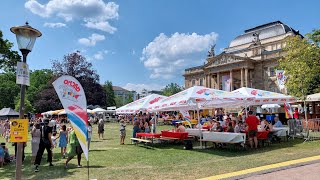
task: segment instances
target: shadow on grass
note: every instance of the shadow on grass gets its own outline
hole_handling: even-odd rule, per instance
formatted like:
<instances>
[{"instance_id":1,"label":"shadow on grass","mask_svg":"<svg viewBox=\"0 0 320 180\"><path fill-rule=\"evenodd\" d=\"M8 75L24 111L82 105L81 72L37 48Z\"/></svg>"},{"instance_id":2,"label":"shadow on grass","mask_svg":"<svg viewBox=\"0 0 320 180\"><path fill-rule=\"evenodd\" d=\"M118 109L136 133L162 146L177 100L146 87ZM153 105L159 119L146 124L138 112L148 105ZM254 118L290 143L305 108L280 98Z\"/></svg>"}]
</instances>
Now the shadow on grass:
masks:
<instances>
[{"instance_id":1,"label":"shadow on grass","mask_svg":"<svg viewBox=\"0 0 320 180\"><path fill-rule=\"evenodd\" d=\"M73 175L76 171L69 171L65 169L64 170L64 166L63 162L58 164L53 162L54 166L52 167L48 166L49 164L44 162L46 162L46 155L43 156L42 162L40 166L39 167L40 171L38 172L34 172L34 166L31 162L31 154L27 153L26 154L26 158L23 164L22 169L22 179L42 179L49 179L66 178L69 176ZM15 163L11 163L11 164L4 166L3 169L0 169L0 179L15 179Z\"/></svg>"},{"instance_id":2,"label":"shadow on grass","mask_svg":"<svg viewBox=\"0 0 320 180\"><path fill-rule=\"evenodd\" d=\"M90 149L90 152L94 152L107 151L106 149Z\"/></svg>"},{"instance_id":3,"label":"shadow on grass","mask_svg":"<svg viewBox=\"0 0 320 180\"><path fill-rule=\"evenodd\" d=\"M240 147L240 145L236 146L232 144L227 144L227 145L220 148L215 147L214 148L213 143L207 144L210 145L212 146L206 146L208 147L203 149L199 149L185 150L188 151L193 151L197 152L210 154L227 157L245 156L254 154L258 154L262 153L266 151L271 151L285 148L289 148L294 146L298 144L302 144L304 140L300 139L295 139L293 140L289 140L288 142L284 141L280 143L274 143L270 144L270 146L265 145L264 147L260 147L256 150L251 150L247 144L245 149ZM184 145L183 141L178 143L163 143L155 144L151 147L158 149L169 149L184 150L185 143ZM194 147L200 147L199 143L194 141L193 142Z\"/></svg>"}]
</instances>

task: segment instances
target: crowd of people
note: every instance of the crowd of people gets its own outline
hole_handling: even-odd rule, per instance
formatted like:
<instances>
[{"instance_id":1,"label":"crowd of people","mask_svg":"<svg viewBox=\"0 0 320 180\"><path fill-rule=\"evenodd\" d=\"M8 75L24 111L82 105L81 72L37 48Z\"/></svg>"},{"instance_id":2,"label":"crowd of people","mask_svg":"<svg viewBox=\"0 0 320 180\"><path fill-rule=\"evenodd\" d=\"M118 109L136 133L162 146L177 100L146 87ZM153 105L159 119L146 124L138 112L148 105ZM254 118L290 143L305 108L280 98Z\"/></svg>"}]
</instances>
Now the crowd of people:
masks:
<instances>
[{"instance_id":1,"label":"crowd of people","mask_svg":"<svg viewBox=\"0 0 320 180\"><path fill-rule=\"evenodd\" d=\"M35 165L35 172L38 172L45 149L47 153L47 161L49 164L49 166L53 166L52 161L53 157L53 152L54 148L60 148L61 158L66 159L65 165L66 169L70 160L75 156L77 156L78 162L78 167L81 167L81 159L82 149L79 142L74 130L70 124L66 121L62 121L58 119L39 118L39 119L30 120L29 123L30 127L31 143L31 163ZM6 139L6 142L2 142L0 148L0 166L2 166L10 163L16 161L17 143L9 143L10 133L10 123L8 119L4 121L0 121L0 136ZM16 147L14 155L11 155L7 146L8 144ZM89 135L88 139L91 141L92 127L89 121L88 133ZM22 143L24 144L23 148L22 163L25 159L24 151L26 147L27 143Z\"/></svg>"}]
</instances>

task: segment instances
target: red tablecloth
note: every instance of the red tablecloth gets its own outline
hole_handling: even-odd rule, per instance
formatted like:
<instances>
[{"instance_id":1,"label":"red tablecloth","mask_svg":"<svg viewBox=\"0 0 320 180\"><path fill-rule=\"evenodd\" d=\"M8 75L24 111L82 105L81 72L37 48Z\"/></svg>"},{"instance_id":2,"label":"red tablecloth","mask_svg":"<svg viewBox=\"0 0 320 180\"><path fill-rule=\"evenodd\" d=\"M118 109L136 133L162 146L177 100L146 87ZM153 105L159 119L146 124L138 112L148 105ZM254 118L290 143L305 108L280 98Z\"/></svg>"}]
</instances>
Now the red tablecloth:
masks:
<instances>
[{"instance_id":1,"label":"red tablecloth","mask_svg":"<svg viewBox=\"0 0 320 180\"><path fill-rule=\"evenodd\" d=\"M188 132L179 132L165 131L161 131L161 136L164 137L169 137L183 139L187 139L188 137Z\"/></svg>"},{"instance_id":2,"label":"red tablecloth","mask_svg":"<svg viewBox=\"0 0 320 180\"><path fill-rule=\"evenodd\" d=\"M160 138L161 134L151 133L136 133L136 136L137 138L142 137L149 137L156 138Z\"/></svg>"},{"instance_id":3,"label":"red tablecloth","mask_svg":"<svg viewBox=\"0 0 320 180\"><path fill-rule=\"evenodd\" d=\"M212 128L212 126L210 125L206 125L202 126L202 129L208 129L208 130Z\"/></svg>"}]
</instances>

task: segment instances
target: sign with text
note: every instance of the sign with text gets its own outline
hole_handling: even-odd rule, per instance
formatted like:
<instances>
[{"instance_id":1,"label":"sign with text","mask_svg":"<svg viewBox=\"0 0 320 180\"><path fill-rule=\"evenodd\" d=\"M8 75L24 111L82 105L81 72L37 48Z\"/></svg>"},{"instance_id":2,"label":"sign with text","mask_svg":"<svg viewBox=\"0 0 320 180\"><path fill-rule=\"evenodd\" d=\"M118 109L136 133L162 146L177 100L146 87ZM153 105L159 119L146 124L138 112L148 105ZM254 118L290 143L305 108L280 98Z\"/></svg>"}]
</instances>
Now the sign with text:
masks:
<instances>
[{"instance_id":1,"label":"sign with text","mask_svg":"<svg viewBox=\"0 0 320 180\"><path fill-rule=\"evenodd\" d=\"M29 73L29 68L27 64L22 62L18 62L17 65L16 80L16 84L21 84L25 85L30 86Z\"/></svg>"},{"instance_id":2,"label":"sign with text","mask_svg":"<svg viewBox=\"0 0 320 180\"><path fill-rule=\"evenodd\" d=\"M15 120L10 120L10 142L27 142L28 132L28 119L13 119Z\"/></svg>"}]
</instances>

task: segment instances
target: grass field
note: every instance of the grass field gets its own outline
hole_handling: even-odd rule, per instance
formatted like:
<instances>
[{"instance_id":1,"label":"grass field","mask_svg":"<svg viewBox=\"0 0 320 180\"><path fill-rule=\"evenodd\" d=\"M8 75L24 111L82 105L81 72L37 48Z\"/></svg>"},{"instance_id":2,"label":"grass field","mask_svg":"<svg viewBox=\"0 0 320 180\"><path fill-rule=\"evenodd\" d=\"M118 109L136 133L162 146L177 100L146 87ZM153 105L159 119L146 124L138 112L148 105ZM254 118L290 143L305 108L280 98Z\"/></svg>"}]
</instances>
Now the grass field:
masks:
<instances>
[{"instance_id":1,"label":"grass field","mask_svg":"<svg viewBox=\"0 0 320 180\"><path fill-rule=\"evenodd\" d=\"M90 179L124 179L128 180L133 179L194 179L241 170L254 167L317 155L320 155L320 145L319 141L308 142L304 143L301 139L290 140L286 142L277 143L254 151L250 150L211 149L199 150L184 150L182 144L160 144L150 148L146 146L142 145L137 146L130 143L130 137L132 137L132 125L127 125L127 130L126 145L119 145L119 125L115 123L108 123L105 127L105 140L98 140L97 135L97 126L93 127L94 133L89 154L90 162ZM49 167L46 161L46 151L43 157L39 173L34 173L34 166L30 164L31 147L29 142L26 151L27 158L23 166L23 179L71 179L78 180L87 179L87 174L86 161L83 154L82 162L83 168L77 168L77 159L71 160L68 169L64 169L64 165L65 159L61 159L60 153L60 149L55 148L54 167ZM13 179L15 174L15 165L13 164L0 169L0 179ZM169 126L159 126L159 130L164 129L173 129ZM10 145L10 153L14 153L13 147ZM5 141L1 137L0 142Z\"/></svg>"}]
</instances>

